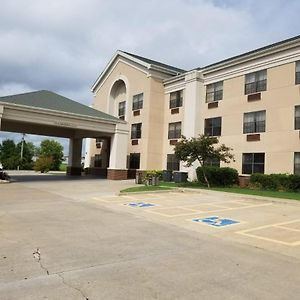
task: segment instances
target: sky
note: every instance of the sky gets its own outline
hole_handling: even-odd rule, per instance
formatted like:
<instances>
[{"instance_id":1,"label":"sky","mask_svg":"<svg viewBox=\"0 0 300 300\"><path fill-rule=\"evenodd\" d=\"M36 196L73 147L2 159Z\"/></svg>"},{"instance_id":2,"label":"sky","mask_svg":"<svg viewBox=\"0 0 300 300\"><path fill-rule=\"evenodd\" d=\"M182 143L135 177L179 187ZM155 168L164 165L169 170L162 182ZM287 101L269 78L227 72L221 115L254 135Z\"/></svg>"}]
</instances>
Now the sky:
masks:
<instances>
[{"instance_id":1,"label":"sky","mask_svg":"<svg viewBox=\"0 0 300 300\"><path fill-rule=\"evenodd\" d=\"M45 89L55 92L87 105L92 104L93 98L90 88L113 55L119 49L140 55L188 70L213 63L226 58L300 34L297 24L300 8L300 0L146 0L108 0L1 0L0 17L0 96ZM16 134L0 132L0 141L10 137L17 141L21 140L21 134ZM43 137L27 135L25 139L38 145ZM68 141L64 139L57 139L64 145L66 153Z\"/></svg>"}]
</instances>

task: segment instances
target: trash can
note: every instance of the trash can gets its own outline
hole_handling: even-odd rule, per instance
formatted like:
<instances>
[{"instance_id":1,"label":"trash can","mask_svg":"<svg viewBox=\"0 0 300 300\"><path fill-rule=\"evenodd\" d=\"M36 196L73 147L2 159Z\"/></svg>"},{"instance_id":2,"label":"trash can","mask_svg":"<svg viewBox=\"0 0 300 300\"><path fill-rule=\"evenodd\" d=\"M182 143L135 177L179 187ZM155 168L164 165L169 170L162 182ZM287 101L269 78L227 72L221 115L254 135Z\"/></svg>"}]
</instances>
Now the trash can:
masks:
<instances>
[{"instance_id":1,"label":"trash can","mask_svg":"<svg viewBox=\"0 0 300 300\"><path fill-rule=\"evenodd\" d=\"M175 171L173 174L173 178L175 183L180 183L187 182L188 174L189 173L185 172Z\"/></svg>"},{"instance_id":2,"label":"trash can","mask_svg":"<svg viewBox=\"0 0 300 300\"><path fill-rule=\"evenodd\" d=\"M136 178L135 183L138 184L143 184L144 182L144 171L136 171Z\"/></svg>"},{"instance_id":3,"label":"trash can","mask_svg":"<svg viewBox=\"0 0 300 300\"><path fill-rule=\"evenodd\" d=\"M163 175L162 177L164 178L162 178L164 182L171 182L173 178L173 172L170 170L163 170Z\"/></svg>"}]
</instances>

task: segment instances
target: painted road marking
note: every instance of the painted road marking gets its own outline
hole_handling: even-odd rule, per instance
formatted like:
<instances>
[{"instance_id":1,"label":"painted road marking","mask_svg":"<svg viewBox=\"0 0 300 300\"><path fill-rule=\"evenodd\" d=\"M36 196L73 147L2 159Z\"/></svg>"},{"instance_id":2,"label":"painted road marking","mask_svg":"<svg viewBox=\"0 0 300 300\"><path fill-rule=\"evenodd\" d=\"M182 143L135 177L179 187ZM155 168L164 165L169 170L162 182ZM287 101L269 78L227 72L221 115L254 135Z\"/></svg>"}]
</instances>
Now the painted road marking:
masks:
<instances>
[{"instance_id":1,"label":"painted road marking","mask_svg":"<svg viewBox=\"0 0 300 300\"><path fill-rule=\"evenodd\" d=\"M126 203L123 205L127 205L131 207L146 208L150 207L154 207L155 205L151 203L139 202L132 202L130 203Z\"/></svg>"},{"instance_id":2,"label":"painted road marking","mask_svg":"<svg viewBox=\"0 0 300 300\"><path fill-rule=\"evenodd\" d=\"M197 222L204 223L211 226L218 227L222 227L231 225L240 223L241 222L231 219L225 218L221 218L217 216L210 216L212 217L201 218L197 218L192 220L192 221Z\"/></svg>"},{"instance_id":3,"label":"painted road marking","mask_svg":"<svg viewBox=\"0 0 300 300\"><path fill-rule=\"evenodd\" d=\"M285 226L286 225L292 224L300 222L299 218L298 220L295 220L287 222L271 224L253 228L240 231L239 231L235 233L240 234L249 237L263 240L280 244L288 246L299 246L300 244L300 232L296 229ZM272 238L259 235L259 232L255 234L254 231L258 231L260 230L267 229L269 228L274 228L275 231L277 227L278 228L283 229L287 231L294 232L299 232L299 240L298 240L294 242L286 242L279 239Z\"/></svg>"}]
</instances>

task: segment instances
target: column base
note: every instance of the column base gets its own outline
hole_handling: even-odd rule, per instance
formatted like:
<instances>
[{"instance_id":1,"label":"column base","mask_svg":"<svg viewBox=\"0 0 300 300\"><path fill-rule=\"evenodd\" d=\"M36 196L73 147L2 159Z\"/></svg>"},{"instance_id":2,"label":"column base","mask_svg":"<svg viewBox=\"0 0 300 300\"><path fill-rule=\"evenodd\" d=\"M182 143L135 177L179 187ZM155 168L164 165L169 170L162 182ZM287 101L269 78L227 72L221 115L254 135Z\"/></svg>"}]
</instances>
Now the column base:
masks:
<instances>
[{"instance_id":1,"label":"column base","mask_svg":"<svg viewBox=\"0 0 300 300\"><path fill-rule=\"evenodd\" d=\"M107 179L112 180L126 180L128 177L128 173L127 169L107 169Z\"/></svg>"},{"instance_id":2,"label":"column base","mask_svg":"<svg viewBox=\"0 0 300 300\"><path fill-rule=\"evenodd\" d=\"M67 169L66 174L69 176L81 176L82 168L80 167L72 167L68 166Z\"/></svg>"}]
</instances>

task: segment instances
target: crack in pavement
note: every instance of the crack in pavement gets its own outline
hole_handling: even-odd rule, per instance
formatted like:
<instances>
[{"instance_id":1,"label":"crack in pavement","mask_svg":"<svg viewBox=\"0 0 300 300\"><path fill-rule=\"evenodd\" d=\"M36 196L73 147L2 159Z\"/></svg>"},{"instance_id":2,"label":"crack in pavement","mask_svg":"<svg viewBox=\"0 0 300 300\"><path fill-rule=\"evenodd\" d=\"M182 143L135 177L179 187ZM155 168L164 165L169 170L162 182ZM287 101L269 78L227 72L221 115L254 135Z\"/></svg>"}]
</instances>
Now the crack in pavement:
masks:
<instances>
[{"instance_id":1,"label":"crack in pavement","mask_svg":"<svg viewBox=\"0 0 300 300\"><path fill-rule=\"evenodd\" d=\"M51 275L50 274L47 268L42 264L41 257L41 252L39 248L37 248L33 253L33 257L39 264L42 270L43 269L47 274L47 275ZM83 296L85 300L89 300L89 298L85 296L85 295L80 289L75 287L71 285L66 282L64 277L61 274L57 273L55 274L60 277L62 280L63 284L71 288L76 290L77 291Z\"/></svg>"},{"instance_id":2,"label":"crack in pavement","mask_svg":"<svg viewBox=\"0 0 300 300\"><path fill-rule=\"evenodd\" d=\"M89 298L85 295L81 289L73 286L65 281L65 279L62 274L57 273L56 275L60 277L62 280L63 284L79 292L85 300L89 300Z\"/></svg>"},{"instance_id":3,"label":"crack in pavement","mask_svg":"<svg viewBox=\"0 0 300 300\"><path fill-rule=\"evenodd\" d=\"M41 257L41 253L38 247L33 253L33 258L39 263L41 268L47 273L48 276L49 274L49 272L47 268L43 266L45 265L42 264Z\"/></svg>"}]
</instances>

